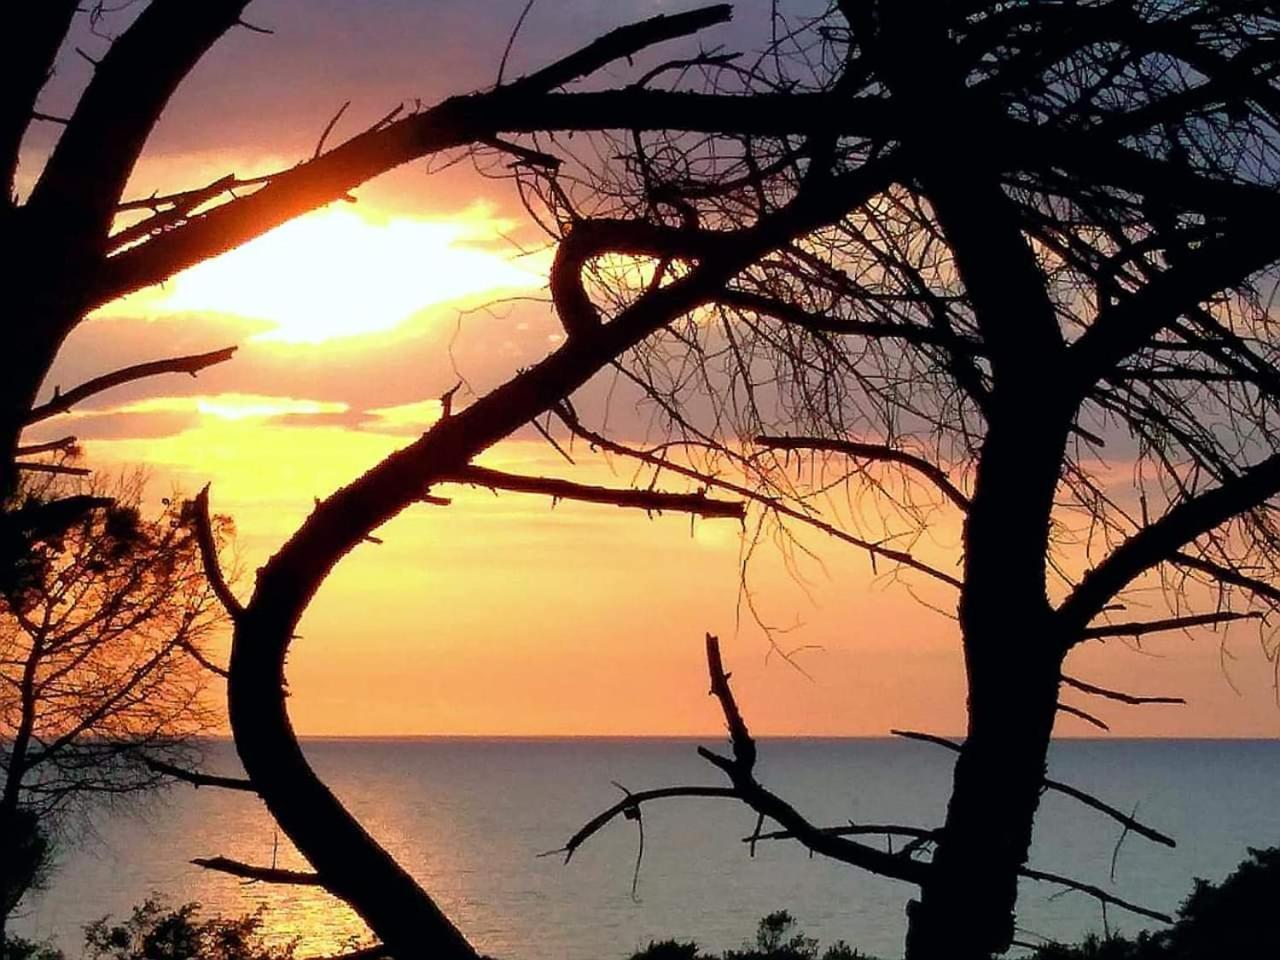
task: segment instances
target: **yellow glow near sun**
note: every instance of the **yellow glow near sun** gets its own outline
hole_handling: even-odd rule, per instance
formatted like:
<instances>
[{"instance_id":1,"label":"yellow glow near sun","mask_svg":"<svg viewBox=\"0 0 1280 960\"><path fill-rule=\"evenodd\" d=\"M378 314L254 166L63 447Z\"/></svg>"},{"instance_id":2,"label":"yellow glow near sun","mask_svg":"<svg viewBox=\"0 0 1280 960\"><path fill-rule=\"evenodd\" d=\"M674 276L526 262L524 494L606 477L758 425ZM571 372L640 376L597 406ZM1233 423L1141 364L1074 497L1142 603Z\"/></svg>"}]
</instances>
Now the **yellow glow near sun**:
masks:
<instances>
[{"instance_id":1,"label":"yellow glow near sun","mask_svg":"<svg viewBox=\"0 0 1280 960\"><path fill-rule=\"evenodd\" d=\"M369 216L351 209L331 208L294 220L231 252L179 274L156 296L148 297L142 306L149 314L195 312L228 314L274 324L255 339L299 343L308 343L391 330L424 308L472 296L539 287L546 282L536 263L521 264L496 244L503 225L478 206L453 219L419 219Z\"/></svg>"},{"instance_id":2,"label":"yellow glow near sun","mask_svg":"<svg viewBox=\"0 0 1280 960\"><path fill-rule=\"evenodd\" d=\"M225 420L238 420L289 415L310 415L345 412L350 408L345 402L315 400L245 393L222 393L214 395L177 396L148 398L103 411L90 411L80 415L167 413L195 412Z\"/></svg>"}]
</instances>

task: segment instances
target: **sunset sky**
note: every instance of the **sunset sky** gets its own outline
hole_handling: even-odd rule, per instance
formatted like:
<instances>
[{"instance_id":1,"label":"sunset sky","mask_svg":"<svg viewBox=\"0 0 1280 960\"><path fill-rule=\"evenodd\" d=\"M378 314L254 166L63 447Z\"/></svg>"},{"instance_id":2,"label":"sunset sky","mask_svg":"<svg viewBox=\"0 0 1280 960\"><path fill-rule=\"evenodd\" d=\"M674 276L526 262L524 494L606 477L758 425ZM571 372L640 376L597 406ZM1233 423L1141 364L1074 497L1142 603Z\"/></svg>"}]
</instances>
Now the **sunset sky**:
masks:
<instances>
[{"instance_id":1,"label":"sunset sky","mask_svg":"<svg viewBox=\"0 0 1280 960\"><path fill-rule=\"evenodd\" d=\"M721 719L706 689L702 634L721 635L747 719L760 734L882 735L895 726L955 734L963 727L963 669L954 621L929 608L954 605L946 592L917 579L876 577L863 554L814 534L801 536L822 558L791 571L777 548L762 545L745 573L758 613L796 654L804 673L784 663L741 601L742 528L734 521L662 516L456 488L453 507L416 506L378 533L385 544L362 546L330 578L302 623L289 663L292 717L303 734L687 734L719 731ZM560 327L543 300L549 252L516 249L540 238L508 184L479 177L466 163L437 174L416 162L359 189L358 201L317 212L167 283L107 306L73 334L46 386L48 391L130 363L238 344L236 358L193 379L174 377L142 382L102 396L29 434L33 440L73 433L83 440L87 464L105 471L147 464L154 498L211 485L214 510L234 516L241 592L252 588L252 571L289 535L315 502L418 435L440 414L438 398L461 377L477 392L501 382L554 347ZM183 85L149 145L129 195L202 185L228 172L252 176L309 158L321 131L343 101L352 101L331 137L351 136L403 101L431 101L491 83L521 2L256 0L248 17L275 35L233 30ZM1070 658L1073 674L1138 693L1186 696L1188 706L1098 707L1117 735L1274 736L1280 729L1272 665L1262 654L1255 626L1159 636L1138 649L1123 642L1087 644ZM513 51L509 74L543 63L621 22L685 4L575 1L535 5ZM605 461L579 446L574 468L532 433L502 444L481 462L509 470L623 485L633 476L629 463ZM708 41L749 48L766 30L767 1L743 0L733 24ZM87 62L65 57L40 109L63 114L88 75ZM957 519L941 511L923 554L949 568L959 560ZM28 185L56 128L32 136L21 175ZM1069 716L1058 727L1071 736L1096 732ZM603 402L608 384L598 384L579 405ZM86 34L78 43L92 54L106 42ZM526 299L490 310L475 309L509 296ZM612 76L634 76L624 63Z\"/></svg>"}]
</instances>

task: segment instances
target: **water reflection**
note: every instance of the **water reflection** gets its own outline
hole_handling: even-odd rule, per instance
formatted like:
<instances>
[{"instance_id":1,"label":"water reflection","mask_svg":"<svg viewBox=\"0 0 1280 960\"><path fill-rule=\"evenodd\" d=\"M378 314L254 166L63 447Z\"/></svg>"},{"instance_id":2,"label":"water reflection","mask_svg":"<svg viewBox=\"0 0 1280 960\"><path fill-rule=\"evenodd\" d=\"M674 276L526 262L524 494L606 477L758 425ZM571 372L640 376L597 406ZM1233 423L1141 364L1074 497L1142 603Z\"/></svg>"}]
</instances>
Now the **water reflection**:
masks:
<instances>
[{"instance_id":1,"label":"water reflection","mask_svg":"<svg viewBox=\"0 0 1280 960\"><path fill-rule=\"evenodd\" d=\"M585 819L616 800L615 779L634 789L675 782L716 783L715 773L694 755L693 741L337 740L307 742L309 758L355 815L432 894L483 953L515 960L608 960L665 937L698 939L710 951L738 945L762 914L785 906L824 942L841 938L885 959L900 955L904 905L913 890L805 854L789 844L764 845L752 860L741 843L755 821L745 810L708 800L678 801L646 811L646 856L636 903L629 894L636 839L633 825L618 821L583 847L570 866L536 854L559 846ZM347 907L317 889L251 884L189 866L191 857L223 855L253 863L308 869L253 796L182 787L148 819L113 819L102 824L100 841L69 852L51 890L19 924L18 933L57 934L65 946L74 946L79 925L107 913L122 915L154 889L174 903L198 899L208 914L237 915L264 906L267 932L274 942L298 941L298 957L325 956L368 941L367 930ZM1267 800L1280 773L1280 743L1117 741L1059 743L1050 762L1055 774L1128 808L1138 801L1145 819L1176 834L1181 844L1175 852L1128 840L1120 857L1116 891L1162 909L1176 908L1195 874L1219 878L1243 857L1246 845L1267 845L1277 833L1280 816ZM883 741L762 741L761 776L817 821L889 820L930 824L941 817L949 775L949 756L925 746ZM1033 859L1043 866L1106 886L1117 831L1090 811L1053 796L1047 798ZM1102 924L1093 901L1033 885L1026 887L1021 922L1028 930L1068 938ZM237 773L229 743L213 745L210 766L219 773ZM1112 928L1135 928L1112 910Z\"/></svg>"}]
</instances>

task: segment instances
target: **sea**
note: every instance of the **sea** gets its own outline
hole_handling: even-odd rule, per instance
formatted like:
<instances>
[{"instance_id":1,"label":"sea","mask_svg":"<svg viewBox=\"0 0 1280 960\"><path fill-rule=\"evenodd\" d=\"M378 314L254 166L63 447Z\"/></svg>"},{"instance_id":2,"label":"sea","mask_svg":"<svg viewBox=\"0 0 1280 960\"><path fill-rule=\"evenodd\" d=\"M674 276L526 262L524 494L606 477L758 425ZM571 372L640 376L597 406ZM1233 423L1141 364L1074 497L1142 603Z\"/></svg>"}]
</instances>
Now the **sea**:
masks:
<instances>
[{"instance_id":1,"label":"sea","mask_svg":"<svg viewBox=\"0 0 1280 960\"><path fill-rule=\"evenodd\" d=\"M644 807L642 858L639 824L620 818L586 843L568 863L556 852L583 823L630 791L677 784L723 785L721 775L694 752L703 739L544 738L307 739L306 755L347 806L426 888L483 954L514 960L622 960L654 939L688 939L716 952L751 940L759 917L785 908L807 934L825 943L841 940L884 960L900 957L911 887L814 856L786 840L745 844L756 816L731 800L698 798L659 801ZM1045 794L1030 864L1095 885L1156 910L1174 912L1197 878L1222 879L1254 847L1280 846L1280 740L1112 740L1058 740L1050 755L1050 776L1083 789L1176 838L1176 849L1154 844L1065 795ZM85 924L105 916L119 917L153 894L174 905L198 900L206 917L261 911L263 933L276 943L294 942L298 958L321 957L370 941L352 911L319 890L249 883L192 866L191 859L221 855L258 864L307 868L254 795L177 785L143 808L99 813L91 829L65 847L47 890L23 905L13 932L55 942L77 957ZM758 778L817 823L880 822L934 826L944 815L953 756L936 746L897 739L763 739L759 742ZM1051 884L1025 881L1020 892L1019 940L1076 939L1089 931L1141 929L1155 924ZM238 768L232 743L214 740L207 745L207 769L233 775Z\"/></svg>"}]
</instances>

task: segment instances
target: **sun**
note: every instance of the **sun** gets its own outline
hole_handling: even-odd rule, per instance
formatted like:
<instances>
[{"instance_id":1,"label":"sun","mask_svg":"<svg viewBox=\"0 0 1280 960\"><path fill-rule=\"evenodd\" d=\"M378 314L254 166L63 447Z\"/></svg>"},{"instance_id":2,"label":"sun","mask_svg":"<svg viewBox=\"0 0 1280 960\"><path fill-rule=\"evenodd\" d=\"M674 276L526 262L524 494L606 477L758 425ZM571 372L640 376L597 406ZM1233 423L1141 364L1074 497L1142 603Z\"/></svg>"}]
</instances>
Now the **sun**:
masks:
<instances>
[{"instance_id":1,"label":"sun","mask_svg":"<svg viewBox=\"0 0 1280 960\"><path fill-rule=\"evenodd\" d=\"M375 216L343 208L331 208L288 222L240 248L178 274L161 291L146 298L145 311L151 315L197 312L231 315L271 324L254 339L298 343L313 343L392 330L427 307L484 294L497 295L540 287L546 282L536 263L518 260L499 243L504 224L482 207L472 207L456 218L438 219Z\"/></svg>"}]
</instances>

